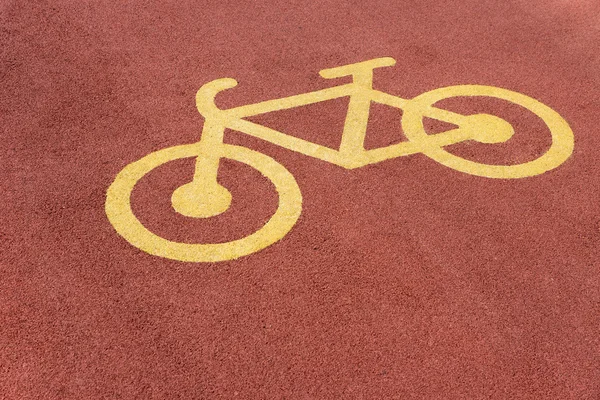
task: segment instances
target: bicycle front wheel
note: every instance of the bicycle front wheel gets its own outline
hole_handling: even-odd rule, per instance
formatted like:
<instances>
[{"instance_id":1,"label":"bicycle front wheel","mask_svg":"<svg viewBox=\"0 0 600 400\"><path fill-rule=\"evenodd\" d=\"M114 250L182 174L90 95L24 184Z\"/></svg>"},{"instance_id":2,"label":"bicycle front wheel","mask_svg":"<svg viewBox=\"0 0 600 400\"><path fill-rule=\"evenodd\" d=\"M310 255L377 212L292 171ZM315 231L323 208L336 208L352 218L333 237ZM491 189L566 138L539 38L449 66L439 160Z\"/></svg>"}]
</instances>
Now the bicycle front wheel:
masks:
<instances>
[{"instance_id":1,"label":"bicycle front wheel","mask_svg":"<svg viewBox=\"0 0 600 400\"><path fill-rule=\"evenodd\" d=\"M130 200L131 193L139 180L154 169L170 161L199 156L198 144L188 144L168 148L154 152L126 166L117 176L107 191L105 210L109 220L117 232L132 245L150 254L175 260L191 262L213 262L231 260L257 252L280 240L291 230L297 221L301 212L302 198L297 182L291 173L275 160L261 153L243 147L224 144L219 150L222 156L245 164L257 170L273 183L279 196L278 208L267 223L257 231L243 238L224 243L193 244L170 241L151 232L137 219L132 210Z\"/></svg>"},{"instance_id":2,"label":"bicycle front wheel","mask_svg":"<svg viewBox=\"0 0 600 400\"><path fill-rule=\"evenodd\" d=\"M462 158L447 151L443 147L423 146L423 153L443 165L462 172L483 177L508 179L513 178L520 178L538 175L557 167L567 160L574 150L574 138L573 133L567 122L554 110L540 102L528 96L509 90L495 87L479 85L458 85L428 91L412 99L407 106L402 121L402 125L405 135L414 143L427 143L427 134L424 128L423 119L433 104L441 100L453 97L462 96L471 97L480 96L496 98L508 101L523 107L537 115L549 128L552 139L552 143L547 152L536 159L525 163L513 165L492 165L480 163Z\"/></svg>"}]
</instances>

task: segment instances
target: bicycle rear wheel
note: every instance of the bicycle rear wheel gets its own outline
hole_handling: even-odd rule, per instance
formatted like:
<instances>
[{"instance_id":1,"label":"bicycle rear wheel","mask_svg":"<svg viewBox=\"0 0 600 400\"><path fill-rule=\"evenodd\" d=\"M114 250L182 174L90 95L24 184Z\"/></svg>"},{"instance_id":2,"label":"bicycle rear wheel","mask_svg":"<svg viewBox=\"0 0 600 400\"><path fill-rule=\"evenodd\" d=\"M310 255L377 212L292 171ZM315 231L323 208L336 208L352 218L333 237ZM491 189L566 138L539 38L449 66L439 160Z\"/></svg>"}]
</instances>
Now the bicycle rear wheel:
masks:
<instances>
[{"instance_id":1,"label":"bicycle rear wheel","mask_svg":"<svg viewBox=\"0 0 600 400\"><path fill-rule=\"evenodd\" d=\"M154 169L170 161L198 156L199 149L197 144L188 144L168 148L154 152L126 166L117 176L107 191L105 210L109 220L117 232L132 245L150 254L175 260L193 262L213 262L231 260L257 252L280 240L293 228L301 213L302 201L301 192L293 175L279 163L266 155L243 147L224 144L220 150L223 157L244 163L257 170L274 184L279 197L277 210L265 225L250 235L240 239L224 243L193 244L170 241L151 232L137 219L132 210L130 200L131 193L139 180Z\"/></svg>"},{"instance_id":2,"label":"bicycle rear wheel","mask_svg":"<svg viewBox=\"0 0 600 400\"><path fill-rule=\"evenodd\" d=\"M426 92L412 99L404 111L402 126L405 134L411 142L423 143L423 153L441 164L453 169L470 174L484 177L505 179L526 177L541 174L557 167L567 160L573 151L574 145L573 133L567 122L554 110L540 102L528 96L509 90L495 87L479 85L460 85L441 88ZM525 163L513 165L493 165L480 163L462 158L447 151L443 147L427 146L427 134L423 125L423 119L432 105L441 100L459 96L483 96L496 98L508 101L523 107L534 113L548 126L553 141L547 152L536 159Z\"/></svg>"}]
</instances>

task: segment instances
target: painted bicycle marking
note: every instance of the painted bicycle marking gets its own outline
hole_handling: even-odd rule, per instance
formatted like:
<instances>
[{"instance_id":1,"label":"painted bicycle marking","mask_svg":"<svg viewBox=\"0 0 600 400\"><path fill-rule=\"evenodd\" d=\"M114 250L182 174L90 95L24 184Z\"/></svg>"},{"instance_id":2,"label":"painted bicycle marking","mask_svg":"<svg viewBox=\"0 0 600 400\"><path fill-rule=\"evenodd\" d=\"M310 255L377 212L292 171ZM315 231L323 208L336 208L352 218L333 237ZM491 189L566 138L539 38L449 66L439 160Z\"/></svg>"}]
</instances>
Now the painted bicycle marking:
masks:
<instances>
[{"instance_id":1,"label":"painted bicycle marking","mask_svg":"<svg viewBox=\"0 0 600 400\"><path fill-rule=\"evenodd\" d=\"M572 155L574 144L573 133L567 122L554 110L531 97L506 89L480 85L459 85L429 91L410 99L404 99L372 88L373 69L395 65L395 59L386 57L323 70L319 74L326 79L351 76L353 82L320 90L223 110L215 106L215 97L219 92L236 86L237 82L230 78L217 79L202 86L196 94L196 106L205 119L200 141L172 147L154 152L128 165L120 171L107 191L105 210L109 220L118 233L131 244L152 255L188 262L211 262L231 260L257 252L279 241L293 228L301 213L302 195L295 178L285 167L271 157L244 147L225 144L223 138L225 129L232 129L267 141L295 152L331 163L347 169L352 169L394 158L421 153L450 168L477 176L506 179L536 176L557 167ZM279 197L277 209L265 225L247 237L224 243L203 243L193 244L170 241L151 232L134 215L130 202L131 191L142 177L163 164L183 158L195 158L195 171L191 181L177 188L171 196L172 207L180 214L195 218L208 218L221 214L230 207L231 193L216 180L221 158L228 158L244 163L257 170L274 184ZM435 107L437 101L458 96L486 96L505 100L524 107L539 117L549 128L553 142L548 151L535 160L515 165L490 165L464 159L445 150L445 146L471 140L483 143L502 143L513 137L514 129L507 121L489 114L463 115ZM350 98L340 146L335 150L249 121L243 118L346 97ZM402 128L408 141L370 150L363 148L371 102L378 103L403 110ZM457 128L431 135L426 133L422 122L426 117L454 124Z\"/></svg>"}]
</instances>

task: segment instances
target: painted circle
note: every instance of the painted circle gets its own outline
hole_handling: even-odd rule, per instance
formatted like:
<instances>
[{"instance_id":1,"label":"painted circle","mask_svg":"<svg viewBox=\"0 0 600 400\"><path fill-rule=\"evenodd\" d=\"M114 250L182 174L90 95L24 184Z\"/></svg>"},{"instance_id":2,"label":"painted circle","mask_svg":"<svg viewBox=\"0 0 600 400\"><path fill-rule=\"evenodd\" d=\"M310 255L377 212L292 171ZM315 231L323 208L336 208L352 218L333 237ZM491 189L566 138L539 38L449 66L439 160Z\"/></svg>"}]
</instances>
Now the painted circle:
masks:
<instances>
[{"instance_id":1,"label":"painted circle","mask_svg":"<svg viewBox=\"0 0 600 400\"><path fill-rule=\"evenodd\" d=\"M275 160L261 153L240 146L224 145L221 149L222 157L241 162L257 170L274 184L279 196L278 208L266 224L251 235L230 242L209 244L192 244L170 241L151 232L136 218L131 207L130 196L137 182L150 171L170 161L198 156L199 150L197 144L188 144L168 148L154 152L126 166L117 176L108 189L105 206L105 210L109 220L117 232L131 244L150 254L175 260L193 262L211 262L231 260L256 252L274 243L284 237L294 226L301 212L302 197L297 182L291 173Z\"/></svg>"},{"instance_id":2,"label":"painted circle","mask_svg":"<svg viewBox=\"0 0 600 400\"><path fill-rule=\"evenodd\" d=\"M410 100L405 109L402 121L402 127L406 136L410 141L423 144L423 153L438 162L450 168L469 174L492 178L519 178L537 175L555 168L564 162L573 153L574 141L573 132L566 121L554 110L540 102L528 96L509 90L495 87L479 85L458 85L428 91ZM427 110L435 103L441 100L460 96L472 97L480 96L497 98L511 102L527 109L542 119L549 129L552 137L552 144L546 153L534 160L525 163L513 165L493 165L480 163L462 158L447 151L441 147L427 146L427 134L423 125L423 117L427 116Z\"/></svg>"}]
</instances>

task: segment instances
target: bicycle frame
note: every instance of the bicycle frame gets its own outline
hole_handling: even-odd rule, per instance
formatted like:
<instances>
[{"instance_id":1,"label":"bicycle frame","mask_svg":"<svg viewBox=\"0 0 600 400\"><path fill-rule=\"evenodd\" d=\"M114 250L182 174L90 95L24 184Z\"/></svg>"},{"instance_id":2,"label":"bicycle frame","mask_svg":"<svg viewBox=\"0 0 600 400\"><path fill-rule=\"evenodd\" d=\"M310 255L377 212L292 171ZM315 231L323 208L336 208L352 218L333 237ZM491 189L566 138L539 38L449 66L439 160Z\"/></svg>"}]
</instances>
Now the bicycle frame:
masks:
<instances>
[{"instance_id":1,"label":"bicycle frame","mask_svg":"<svg viewBox=\"0 0 600 400\"><path fill-rule=\"evenodd\" d=\"M468 125L470 117L433 107L428 107L417 111L422 115L459 126L459 128L428 136L427 143L421 142L407 141L380 148L368 150L364 149L364 143L371 101L404 110L409 109L412 101L372 89L373 73L374 68L396 65L393 58L381 58L368 61L319 71L322 77L329 79L351 75L354 80L350 83L306 93L222 110L217 107L214 101L217 94L222 91L236 86L237 82L233 79L227 78L215 80L202 86L197 93L196 102L198 110L206 119L201 139L204 155L213 154L215 157L205 156L199 157L196 170L199 178L201 174L206 179L208 173L215 177L219 158L217 148L223 141L223 133L226 128L242 132L304 155L312 157L349 169L356 168L397 157L423 152L425 147L440 147L468 140L473 138L473 130L461 128ZM350 98L340 146L338 150L333 149L292 136L244 119L251 116L313 104L346 96Z\"/></svg>"}]
</instances>

